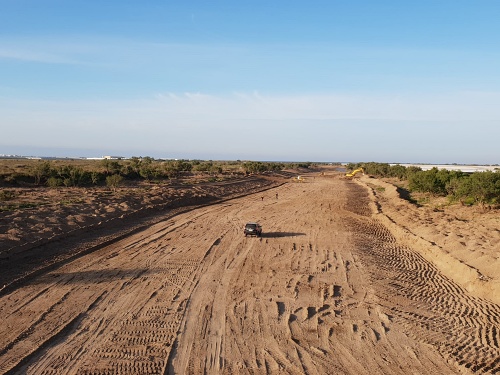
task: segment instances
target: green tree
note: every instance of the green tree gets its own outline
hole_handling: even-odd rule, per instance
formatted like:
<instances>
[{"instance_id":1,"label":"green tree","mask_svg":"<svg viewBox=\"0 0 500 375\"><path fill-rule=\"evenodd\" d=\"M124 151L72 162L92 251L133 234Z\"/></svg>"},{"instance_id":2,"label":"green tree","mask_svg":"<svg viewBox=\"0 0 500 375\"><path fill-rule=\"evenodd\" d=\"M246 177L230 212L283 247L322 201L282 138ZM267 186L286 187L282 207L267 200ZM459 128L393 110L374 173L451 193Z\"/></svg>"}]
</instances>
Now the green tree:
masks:
<instances>
[{"instance_id":1,"label":"green tree","mask_svg":"<svg viewBox=\"0 0 500 375\"><path fill-rule=\"evenodd\" d=\"M80 186L84 185L90 181L90 173L83 170L83 168L70 165L63 165L56 170L58 177L62 180L64 185L68 187L71 186Z\"/></svg>"},{"instance_id":2,"label":"green tree","mask_svg":"<svg viewBox=\"0 0 500 375\"><path fill-rule=\"evenodd\" d=\"M97 185L101 179L102 177L101 173L100 173L96 171L92 171L91 173L90 171L90 179L92 183L92 184Z\"/></svg>"},{"instance_id":3,"label":"green tree","mask_svg":"<svg viewBox=\"0 0 500 375\"><path fill-rule=\"evenodd\" d=\"M410 166L406 168L406 179L408 180L415 174L422 171L423 170L419 167L415 166Z\"/></svg>"},{"instance_id":4,"label":"green tree","mask_svg":"<svg viewBox=\"0 0 500 375\"><path fill-rule=\"evenodd\" d=\"M139 166L139 175L144 178L144 179L149 180L153 178L155 174L154 170L153 159L149 157L144 157L146 158L141 159Z\"/></svg>"},{"instance_id":5,"label":"green tree","mask_svg":"<svg viewBox=\"0 0 500 375\"><path fill-rule=\"evenodd\" d=\"M119 162L115 160L105 159L101 160L101 164L104 168L106 176L107 175L118 174L120 171L121 167Z\"/></svg>"},{"instance_id":6,"label":"green tree","mask_svg":"<svg viewBox=\"0 0 500 375\"><path fill-rule=\"evenodd\" d=\"M445 195L446 191L446 187L444 182L441 179L442 174L438 175L438 168L432 168L431 170L425 171L421 171L417 172L410 176L409 180L409 189L412 191L422 192L426 193L431 193L437 195Z\"/></svg>"},{"instance_id":7,"label":"green tree","mask_svg":"<svg viewBox=\"0 0 500 375\"><path fill-rule=\"evenodd\" d=\"M54 176L52 176L47 179L46 184L47 186L52 188L59 187L64 185L62 179Z\"/></svg>"},{"instance_id":8,"label":"green tree","mask_svg":"<svg viewBox=\"0 0 500 375\"><path fill-rule=\"evenodd\" d=\"M106 177L106 185L112 189L114 191L116 191L117 187L118 187L122 184L124 179L123 176L122 176L118 174L114 174Z\"/></svg>"},{"instance_id":9,"label":"green tree","mask_svg":"<svg viewBox=\"0 0 500 375\"><path fill-rule=\"evenodd\" d=\"M137 176L141 173L139 173L141 164L141 159L137 157L132 157L129 162L132 170Z\"/></svg>"},{"instance_id":10,"label":"green tree","mask_svg":"<svg viewBox=\"0 0 500 375\"><path fill-rule=\"evenodd\" d=\"M484 172L476 172L471 175L470 180L471 194L475 201L481 205L500 202L500 174L489 171Z\"/></svg>"},{"instance_id":11,"label":"green tree","mask_svg":"<svg viewBox=\"0 0 500 375\"><path fill-rule=\"evenodd\" d=\"M260 173L266 171L267 168L266 167L264 163L260 162L255 162L251 161L253 162L245 162L243 165L243 169L244 169L246 173Z\"/></svg>"},{"instance_id":12,"label":"green tree","mask_svg":"<svg viewBox=\"0 0 500 375\"><path fill-rule=\"evenodd\" d=\"M47 161L40 161L35 164L32 168L31 174L32 172L34 179L36 185L40 185L42 181L48 179L46 178L50 177L51 167L50 163Z\"/></svg>"},{"instance_id":13,"label":"green tree","mask_svg":"<svg viewBox=\"0 0 500 375\"><path fill-rule=\"evenodd\" d=\"M399 165L395 165L391 166L390 167L389 173L391 177L395 177L399 179L399 180L403 180L406 179L406 167L402 166L398 164Z\"/></svg>"}]
</instances>

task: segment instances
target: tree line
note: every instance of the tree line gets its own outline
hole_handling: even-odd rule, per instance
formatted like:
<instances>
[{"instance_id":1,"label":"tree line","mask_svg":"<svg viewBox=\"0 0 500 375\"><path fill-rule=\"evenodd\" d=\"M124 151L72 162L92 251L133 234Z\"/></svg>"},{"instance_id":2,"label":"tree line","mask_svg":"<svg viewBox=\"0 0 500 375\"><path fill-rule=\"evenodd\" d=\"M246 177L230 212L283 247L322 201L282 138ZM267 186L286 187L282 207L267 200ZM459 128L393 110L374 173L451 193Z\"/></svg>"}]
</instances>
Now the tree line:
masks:
<instances>
[{"instance_id":1,"label":"tree line","mask_svg":"<svg viewBox=\"0 0 500 375\"><path fill-rule=\"evenodd\" d=\"M471 173L434 168L425 171L418 167L414 166L407 167L399 165L391 165L384 163L368 162L370 163L350 163L347 167L352 170L363 166L365 173L379 177L391 177L408 181L408 190L411 192L429 193L436 196L446 196L452 201L458 202L468 205L476 204L485 205L500 205L500 170Z\"/></svg>"},{"instance_id":2,"label":"tree line","mask_svg":"<svg viewBox=\"0 0 500 375\"><path fill-rule=\"evenodd\" d=\"M147 181L173 179L186 175L199 174L210 177L222 174L245 175L252 173L259 173L282 170L286 168L297 168L299 164L293 163L262 162L250 161L245 162L239 161L172 160L159 160L149 157L134 157L123 160L104 159L97 161L89 161L82 165L78 163L44 160L37 161L22 169L0 177L4 183L15 184L21 182L41 186L58 187L62 186L69 187L100 185L117 186L125 180L143 180ZM308 167L310 163L300 164L300 167Z\"/></svg>"}]
</instances>

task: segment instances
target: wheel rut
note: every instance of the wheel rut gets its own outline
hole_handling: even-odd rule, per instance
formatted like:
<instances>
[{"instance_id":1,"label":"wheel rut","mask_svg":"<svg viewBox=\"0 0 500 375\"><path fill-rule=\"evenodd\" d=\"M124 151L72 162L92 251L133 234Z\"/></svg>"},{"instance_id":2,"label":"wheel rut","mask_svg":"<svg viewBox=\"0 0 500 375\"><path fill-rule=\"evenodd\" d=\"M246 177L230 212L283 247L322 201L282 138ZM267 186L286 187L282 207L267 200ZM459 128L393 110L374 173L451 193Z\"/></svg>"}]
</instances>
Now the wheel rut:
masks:
<instances>
[{"instance_id":1,"label":"wheel rut","mask_svg":"<svg viewBox=\"0 0 500 375\"><path fill-rule=\"evenodd\" d=\"M498 327L500 316L497 307L467 294L411 249L401 246L380 223L372 219L365 190L336 178L318 177L303 184L285 184L277 188L279 200L272 191L263 199L260 193L189 211L151 225L89 253L46 270L0 295L0 313L4 320L0 328L0 372L12 374L293 374L320 374L333 373L359 375L412 373L455 374L460 369L492 374L498 370ZM245 222L259 221L264 229L263 237L243 237ZM473 346L485 348L478 354Z\"/></svg>"},{"instance_id":2,"label":"wheel rut","mask_svg":"<svg viewBox=\"0 0 500 375\"><path fill-rule=\"evenodd\" d=\"M479 374L494 374L500 372L500 350L498 345L500 328L499 320L500 306L483 299L475 297L440 272L435 266L414 250L398 243L387 228L371 217L363 209L349 208L354 215L344 217L345 225L355 233L354 241L357 249L356 253L370 271L371 281L375 288L375 293L384 303L384 307L396 322L405 326L408 334L425 343L434 346L444 357L449 358L461 366ZM369 196L356 193L361 187L355 185L351 187L357 199L355 205L369 206Z\"/></svg>"}]
</instances>

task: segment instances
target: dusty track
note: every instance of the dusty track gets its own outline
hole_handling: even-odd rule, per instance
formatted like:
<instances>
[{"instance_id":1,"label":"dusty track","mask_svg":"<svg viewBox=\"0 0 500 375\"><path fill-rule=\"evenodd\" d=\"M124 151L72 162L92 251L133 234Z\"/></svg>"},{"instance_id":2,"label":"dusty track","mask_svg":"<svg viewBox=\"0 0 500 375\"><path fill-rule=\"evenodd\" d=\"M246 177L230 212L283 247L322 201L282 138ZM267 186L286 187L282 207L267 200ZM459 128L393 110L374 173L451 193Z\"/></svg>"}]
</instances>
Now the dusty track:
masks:
<instances>
[{"instance_id":1,"label":"dusty track","mask_svg":"<svg viewBox=\"0 0 500 375\"><path fill-rule=\"evenodd\" d=\"M289 183L264 194L251 195L180 214L36 277L0 297L0 373L13 374L276 374L419 374L500 373L500 306L470 294L413 249L400 243L374 215L369 190L353 182L318 176L301 185ZM241 232L246 221L260 220L265 232L262 238L245 238Z\"/></svg>"}]
</instances>

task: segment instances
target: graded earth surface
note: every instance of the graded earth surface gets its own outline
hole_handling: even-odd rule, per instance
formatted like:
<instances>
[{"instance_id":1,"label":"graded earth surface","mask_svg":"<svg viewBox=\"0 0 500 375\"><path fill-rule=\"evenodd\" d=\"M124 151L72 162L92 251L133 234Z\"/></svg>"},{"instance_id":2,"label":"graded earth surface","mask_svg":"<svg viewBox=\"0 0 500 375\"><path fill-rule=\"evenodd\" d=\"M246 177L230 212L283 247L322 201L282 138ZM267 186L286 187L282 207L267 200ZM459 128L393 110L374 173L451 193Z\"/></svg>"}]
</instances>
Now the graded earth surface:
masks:
<instances>
[{"instance_id":1,"label":"graded earth surface","mask_svg":"<svg viewBox=\"0 0 500 375\"><path fill-rule=\"evenodd\" d=\"M416 206L401 198L395 185L366 176L353 180L344 180L338 172L327 170L306 174L304 183L291 182L289 176L251 177L239 181L181 189L156 187L148 192L103 194L95 191L78 192L79 198L64 197L70 203L2 212L0 226L0 374L404 374L500 374L500 229L498 212L455 206ZM244 223L257 221L264 227L262 237L244 237Z\"/></svg>"}]
</instances>

